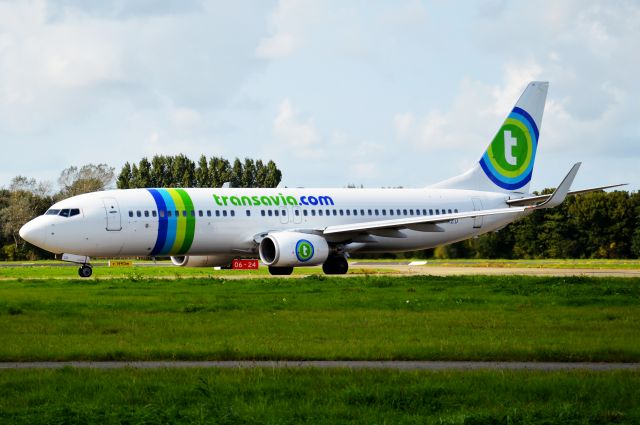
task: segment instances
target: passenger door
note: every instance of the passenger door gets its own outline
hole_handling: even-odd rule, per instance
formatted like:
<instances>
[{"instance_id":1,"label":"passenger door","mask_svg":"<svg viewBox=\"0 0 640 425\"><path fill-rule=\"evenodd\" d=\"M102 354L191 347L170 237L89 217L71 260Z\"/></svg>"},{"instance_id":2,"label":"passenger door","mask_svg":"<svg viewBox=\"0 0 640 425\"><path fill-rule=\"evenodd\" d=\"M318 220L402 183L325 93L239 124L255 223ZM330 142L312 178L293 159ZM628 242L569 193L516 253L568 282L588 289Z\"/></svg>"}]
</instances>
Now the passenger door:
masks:
<instances>
[{"instance_id":1,"label":"passenger door","mask_svg":"<svg viewBox=\"0 0 640 425\"><path fill-rule=\"evenodd\" d=\"M121 222L121 216L118 203L116 199L111 197L106 198L102 198L105 210L106 216L106 231L119 231L122 229Z\"/></svg>"}]
</instances>

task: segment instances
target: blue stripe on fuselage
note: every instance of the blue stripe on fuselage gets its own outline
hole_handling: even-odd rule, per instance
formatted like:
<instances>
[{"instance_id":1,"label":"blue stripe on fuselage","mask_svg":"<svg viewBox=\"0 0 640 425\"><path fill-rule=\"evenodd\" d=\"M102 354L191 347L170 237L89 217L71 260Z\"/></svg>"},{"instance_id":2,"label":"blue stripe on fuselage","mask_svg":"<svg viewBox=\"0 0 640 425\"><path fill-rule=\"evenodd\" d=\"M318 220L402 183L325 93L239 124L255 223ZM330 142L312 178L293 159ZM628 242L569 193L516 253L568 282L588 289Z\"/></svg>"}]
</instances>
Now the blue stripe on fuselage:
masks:
<instances>
[{"instance_id":1,"label":"blue stripe on fuselage","mask_svg":"<svg viewBox=\"0 0 640 425\"><path fill-rule=\"evenodd\" d=\"M166 212L166 206L163 198L159 191L155 189L147 189L153 197L157 207L159 223L158 221L158 232L156 242L152 250L150 255L154 256L160 253L162 248L165 243L167 235L167 228L168 226ZM161 213L162 210L165 213Z\"/></svg>"}]
</instances>

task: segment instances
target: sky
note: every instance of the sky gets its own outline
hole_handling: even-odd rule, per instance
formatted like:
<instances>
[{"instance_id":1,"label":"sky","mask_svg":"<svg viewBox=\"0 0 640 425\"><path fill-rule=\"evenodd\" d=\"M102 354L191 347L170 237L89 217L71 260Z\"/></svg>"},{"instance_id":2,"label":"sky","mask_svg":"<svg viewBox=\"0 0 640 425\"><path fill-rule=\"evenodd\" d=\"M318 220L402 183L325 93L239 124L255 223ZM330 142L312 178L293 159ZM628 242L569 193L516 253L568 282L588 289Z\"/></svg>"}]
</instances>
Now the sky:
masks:
<instances>
[{"instance_id":1,"label":"sky","mask_svg":"<svg viewBox=\"0 0 640 425\"><path fill-rule=\"evenodd\" d=\"M54 183L64 167L106 163L116 168L147 156L184 154L195 160L201 155L274 160L283 173L282 186L341 187L351 184L367 187L422 187L464 172L477 162L527 83L533 80L550 81L531 190L557 186L574 162L583 161L574 189L626 182L630 191L640 187L640 1L541 0L536 2L491 0L463 2L403 0L386 1L282 0L278 1L118 0L0 1L0 186L7 187L14 176L21 175Z\"/></svg>"}]
</instances>

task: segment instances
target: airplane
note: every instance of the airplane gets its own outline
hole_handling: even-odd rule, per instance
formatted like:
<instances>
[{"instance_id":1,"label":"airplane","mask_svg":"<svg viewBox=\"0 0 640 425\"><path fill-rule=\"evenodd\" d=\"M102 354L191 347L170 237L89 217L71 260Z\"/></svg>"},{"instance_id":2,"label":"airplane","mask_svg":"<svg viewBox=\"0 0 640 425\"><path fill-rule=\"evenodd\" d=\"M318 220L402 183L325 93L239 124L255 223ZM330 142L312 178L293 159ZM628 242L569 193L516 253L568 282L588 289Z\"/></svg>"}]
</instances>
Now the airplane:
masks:
<instances>
[{"instance_id":1,"label":"airplane","mask_svg":"<svg viewBox=\"0 0 640 425\"><path fill-rule=\"evenodd\" d=\"M465 173L425 188L406 189L210 188L158 188L109 190L79 195L57 202L44 214L25 224L19 232L22 238L32 244L57 255L62 254L62 260L79 264L78 274L84 278L92 276L91 257L169 257L175 266L206 267L229 265L234 258L259 256L272 275L290 275L295 267L318 266L327 274L345 274L348 270L348 255L355 253L376 253L421 250L456 242L497 230L537 210L558 206L569 195L621 186L616 185L573 191L569 190L581 163L576 163L552 194L533 196L529 192L549 82L534 81L528 85L477 163Z\"/></svg>"}]
</instances>

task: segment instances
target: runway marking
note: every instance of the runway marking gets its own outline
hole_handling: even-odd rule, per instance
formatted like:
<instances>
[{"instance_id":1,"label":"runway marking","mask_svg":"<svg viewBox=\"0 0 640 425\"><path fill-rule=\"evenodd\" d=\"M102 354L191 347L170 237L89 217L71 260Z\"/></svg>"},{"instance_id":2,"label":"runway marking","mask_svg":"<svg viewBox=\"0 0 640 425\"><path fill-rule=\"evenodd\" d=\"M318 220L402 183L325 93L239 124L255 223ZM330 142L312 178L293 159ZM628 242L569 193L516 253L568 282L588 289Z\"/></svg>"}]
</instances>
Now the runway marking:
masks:
<instances>
[{"instance_id":1,"label":"runway marking","mask_svg":"<svg viewBox=\"0 0 640 425\"><path fill-rule=\"evenodd\" d=\"M277 369L303 369L307 368L330 369L354 369L416 371L442 371L453 370L460 371L483 370L508 370L557 371L578 370L601 371L627 370L640 371L640 363L608 363L586 362L511 362L497 361L491 362L469 361L325 361L321 360L309 361L255 361L248 360L244 361L78 361L56 362L0 362L0 370L33 369L59 369L66 368L91 369L120 369L205 368L234 369L268 368Z\"/></svg>"}]
</instances>

